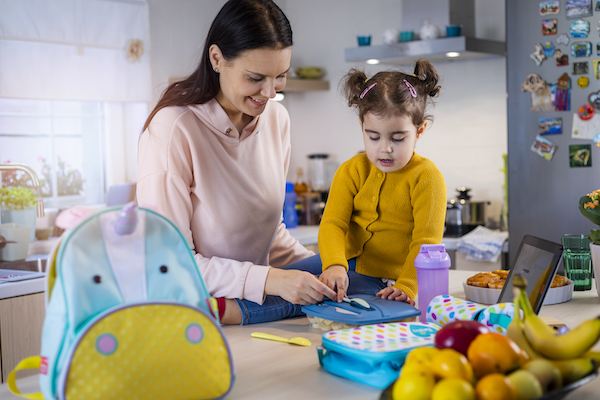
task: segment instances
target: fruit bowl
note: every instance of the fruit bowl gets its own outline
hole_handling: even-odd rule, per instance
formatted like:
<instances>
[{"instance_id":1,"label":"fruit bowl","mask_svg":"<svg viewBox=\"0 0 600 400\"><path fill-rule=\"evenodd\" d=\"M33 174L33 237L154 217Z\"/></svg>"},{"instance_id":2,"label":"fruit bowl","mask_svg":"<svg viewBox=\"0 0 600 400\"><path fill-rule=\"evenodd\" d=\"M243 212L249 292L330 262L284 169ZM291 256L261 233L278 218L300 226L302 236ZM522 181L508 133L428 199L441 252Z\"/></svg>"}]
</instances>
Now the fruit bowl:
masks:
<instances>
[{"instance_id":1,"label":"fruit bowl","mask_svg":"<svg viewBox=\"0 0 600 400\"><path fill-rule=\"evenodd\" d=\"M595 371L582 378L581 379L563 387L560 389L547 393L543 396L534 400L559 400L565 398L570 392L591 381L592 381L598 377L599 371L595 369ZM384 389L380 396L380 400L394 400L392 396L392 389L395 381L388 386L388 387Z\"/></svg>"},{"instance_id":2,"label":"fruit bowl","mask_svg":"<svg viewBox=\"0 0 600 400\"><path fill-rule=\"evenodd\" d=\"M479 304L496 304L502 289L496 289L484 288L468 285L466 281L463 281L463 287L466 299ZM564 286L552 288L549 289L544 300L543 305L548 305L562 303L571 300L574 287L572 280L568 280L568 284Z\"/></svg>"}]
</instances>

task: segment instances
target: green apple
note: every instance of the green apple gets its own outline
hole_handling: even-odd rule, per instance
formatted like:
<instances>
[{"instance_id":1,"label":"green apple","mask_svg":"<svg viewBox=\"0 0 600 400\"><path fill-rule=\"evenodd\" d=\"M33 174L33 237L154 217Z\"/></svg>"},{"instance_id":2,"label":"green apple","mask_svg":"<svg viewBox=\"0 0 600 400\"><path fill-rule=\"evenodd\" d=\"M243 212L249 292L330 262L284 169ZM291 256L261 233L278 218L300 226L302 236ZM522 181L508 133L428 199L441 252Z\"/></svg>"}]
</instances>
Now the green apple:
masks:
<instances>
[{"instance_id":1,"label":"green apple","mask_svg":"<svg viewBox=\"0 0 600 400\"><path fill-rule=\"evenodd\" d=\"M520 369L508 375L509 380L516 386L517 397L518 400L528 400L535 399L543 395L543 390L541 384L533 373L524 369Z\"/></svg>"},{"instance_id":2,"label":"green apple","mask_svg":"<svg viewBox=\"0 0 600 400\"><path fill-rule=\"evenodd\" d=\"M546 393L561 388L563 385L563 380L559 369L551 362L545 359L535 359L528 362L522 366L522 369L528 370L534 374L540 383L545 394Z\"/></svg>"}]
</instances>

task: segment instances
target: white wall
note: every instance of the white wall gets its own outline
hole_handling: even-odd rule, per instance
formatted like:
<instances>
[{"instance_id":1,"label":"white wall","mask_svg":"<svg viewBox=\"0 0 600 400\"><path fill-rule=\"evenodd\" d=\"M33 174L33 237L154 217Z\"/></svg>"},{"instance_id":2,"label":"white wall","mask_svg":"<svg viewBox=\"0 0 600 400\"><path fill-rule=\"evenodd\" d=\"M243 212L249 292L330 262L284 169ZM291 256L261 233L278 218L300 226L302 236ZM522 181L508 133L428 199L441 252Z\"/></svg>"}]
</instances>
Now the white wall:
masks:
<instances>
[{"instance_id":1,"label":"white wall","mask_svg":"<svg viewBox=\"0 0 600 400\"><path fill-rule=\"evenodd\" d=\"M290 20L294 33L294 46L292 56L292 68L304 65L316 65L324 68L331 87L329 91L289 93L283 103L289 111L292 121L292 157L288 180L294 180L297 166L307 170L307 154L328 152L335 163L343 162L354 155L364 147L356 114L345 105L337 89L340 78L354 65L344 61L344 48L356 46L356 34L372 33L372 44L382 44L382 32L388 28L401 29L403 2L418 0L276 0ZM490 60L435 64L441 77L442 93L432 111L436 121L417 146L417 152L435 162L445 176L449 199L455 197L455 188L459 186L472 187L473 200L488 200L492 202L487 215L498 219L502 207L504 175L499 171L503 168L502 154L506 152L506 69L503 57ZM152 78L155 97L164 89L170 77L184 76L195 69L204 39L210 23L224 2L211 0L150 0L150 20L152 47ZM504 2L476 0L477 36L489 39L504 40ZM366 68L368 75L391 67L379 65Z\"/></svg>"}]
</instances>

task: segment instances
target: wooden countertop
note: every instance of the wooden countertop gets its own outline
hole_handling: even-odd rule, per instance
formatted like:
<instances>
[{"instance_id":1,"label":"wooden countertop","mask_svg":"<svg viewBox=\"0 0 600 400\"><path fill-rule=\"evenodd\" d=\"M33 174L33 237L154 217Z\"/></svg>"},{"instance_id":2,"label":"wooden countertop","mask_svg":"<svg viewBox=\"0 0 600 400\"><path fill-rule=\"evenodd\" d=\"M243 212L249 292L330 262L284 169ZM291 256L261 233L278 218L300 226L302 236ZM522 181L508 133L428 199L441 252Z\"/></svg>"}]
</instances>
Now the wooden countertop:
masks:
<instances>
[{"instance_id":1,"label":"wooden countertop","mask_svg":"<svg viewBox=\"0 0 600 400\"><path fill-rule=\"evenodd\" d=\"M359 399L379 399L381 390L335 376L323 370L319 365L316 348L321 342L322 331L312 328L305 317L245 326L225 326L224 330L231 347L236 375L236 382L226 400L243 399L248 400L289 399L332 399L337 398L346 400ZM600 314L600 298L594 289L583 292L575 292L571 301L557 305L543 306L539 315L554 317L572 327L585 320ZM312 341L312 347L303 347L253 338L249 336L254 330L286 337L302 336ZM600 377L572 392L566 399L576 400L597 399L600 391ZM450 295L465 298L461 283L472 275L472 271L450 270ZM600 351L600 345L596 345L595 349Z\"/></svg>"},{"instance_id":2,"label":"wooden countertop","mask_svg":"<svg viewBox=\"0 0 600 400\"><path fill-rule=\"evenodd\" d=\"M223 328L232 352L236 378L234 387L225 400L243 399L248 400L295 400L314 399L375 400L379 398L381 390L335 376L323 370L319 365L316 348L321 344L322 331L312 328L305 317L301 317L274 322L244 326L227 326ZM587 319L597 316L600 312L600 298L594 289L583 292L575 292L571 301L555 305L543 306L539 315L554 317L572 327ZM288 337L301 336L313 342L311 347L301 347L283 343L251 338L250 334L257 331ZM572 392L566 400L588 400L597 399L600 391L600 377ZM472 271L450 270L450 294L454 296L464 298L462 282L472 275ZM17 383L23 392L32 392L37 390L37 376L20 379ZM13 399L5 385L0 385L0 399ZM594 349L600 351L600 343Z\"/></svg>"}]
</instances>

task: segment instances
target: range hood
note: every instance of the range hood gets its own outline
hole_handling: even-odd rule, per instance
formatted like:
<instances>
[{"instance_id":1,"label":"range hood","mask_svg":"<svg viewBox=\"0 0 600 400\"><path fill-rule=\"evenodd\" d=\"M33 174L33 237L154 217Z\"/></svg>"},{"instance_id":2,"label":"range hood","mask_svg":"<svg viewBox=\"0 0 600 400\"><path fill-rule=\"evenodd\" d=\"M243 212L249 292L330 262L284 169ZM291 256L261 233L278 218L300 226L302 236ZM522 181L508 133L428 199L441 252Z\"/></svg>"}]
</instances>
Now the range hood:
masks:
<instances>
[{"instance_id":1,"label":"range hood","mask_svg":"<svg viewBox=\"0 0 600 400\"><path fill-rule=\"evenodd\" d=\"M418 40L387 45L365 46L345 49L345 61L350 62L369 62L377 59L380 63L401 65L406 64L413 64L420 58L426 58L432 62L447 62L459 60L468 60L506 56L506 43L502 42L461 36L459 37L449 37L432 40Z\"/></svg>"},{"instance_id":2,"label":"range hood","mask_svg":"<svg viewBox=\"0 0 600 400\"><path fill-rule=\"evenodd\" d=\"M475 0L449 0L445 2L438 0L404 0L404 16L403 26L404 30L416 29L415 23L422 18L426 20L436 16L431 10L436 10L441 14L436 22L441 26L446 25L461 26L464 36L452 37L444 37L432 40L418 40L381 45L369 46L362 46L345 49L345 61L350 62L359 62L393 64L398 65L413 64L420 58L426 58L435 63L462 60L470 60L497 57L502 57L506 55L506 43L500 41L475 38Z\"/></svg>"}]
</instances>

